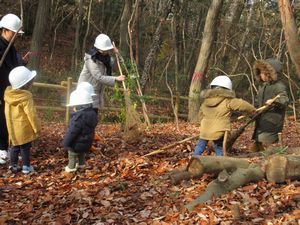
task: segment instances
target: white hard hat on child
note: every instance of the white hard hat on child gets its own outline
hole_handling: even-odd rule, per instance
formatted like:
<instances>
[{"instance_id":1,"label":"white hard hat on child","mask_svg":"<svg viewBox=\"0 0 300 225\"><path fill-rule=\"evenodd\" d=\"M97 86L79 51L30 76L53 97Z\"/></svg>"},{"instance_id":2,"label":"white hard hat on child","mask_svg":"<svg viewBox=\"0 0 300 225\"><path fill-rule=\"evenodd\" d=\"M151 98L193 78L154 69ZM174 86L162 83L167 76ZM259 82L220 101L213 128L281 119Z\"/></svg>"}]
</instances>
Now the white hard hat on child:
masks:
<instances>
[{"instance_id":1,"label":"white hard hat on child","mask_svg":"<svg viewBox=\"0 0 300 225\"><path fill-rule=\"evenodd\" d=\"M77 90L77 89L71 93L70 97L70 101L68 105L66 106L77 106L81 105L92 104L93 102L91 95L87 91L83 90Z\"/></svg>"},{"instance_id":2,"label":"white hard hat on child","mask_svg":"<svg viewBox=\"0 0 300 225\"><path fill-rule=\"evenodd\" d=\"M9 81L12 87L12 89L16 89L20 88L25 85L33 79L36 75L37 74L35 70L31 71L24 66L17 66L19 67L15 67L9 74Z\"/></svg>"},{"instance_id":3,"label":"white hard hat on child","mask_svg":"<svg viewBox=\"0 0 300 225\"><path fill-rule=\"evenodd\" d=\"M101 34L97 36L95 40L94 47L95 47L100 50L105 51L110 50L114 48L110 39L107 35L103 34Z\"/></svg>"},{"instance_id":4,"label":"white hard hat on child","mask_svg":"<svg viewBox=\"0 0 300 225\"><path fill-rule=\"evenodd\" d=\"M84 90L88 92L92 97L97 95L94 91L94 87L88 82L80 82L82 83L78 83L77 88L77 90Z\"/></svg>"},{"instance_id":5,"label":"white hard hat on child","mask_svg":"<svg viewBox=\"0 0 300 225\"><path fill-rule=\"evenodd\" d=\"M222 75L223 76L218 76L215 78L213 80L210 85L211 89L212 87L213 86L217 86L222 87L227 89L232 90L232 83L229 77Z\"/></svg>"},{"instance_id":6,"label":"white hard hat on child","mask_svg":"<svg viewBox=\"0 0 300 225\"><path fill-rule=\"evenodd\" d=\"M0 22L0 28L5 28L14 32L23 33L25 33L21 30L18 30L22 27L22 23L19 17L13 14L8 14L4 16L3 16Z\"/></svg>"}]
</instances>

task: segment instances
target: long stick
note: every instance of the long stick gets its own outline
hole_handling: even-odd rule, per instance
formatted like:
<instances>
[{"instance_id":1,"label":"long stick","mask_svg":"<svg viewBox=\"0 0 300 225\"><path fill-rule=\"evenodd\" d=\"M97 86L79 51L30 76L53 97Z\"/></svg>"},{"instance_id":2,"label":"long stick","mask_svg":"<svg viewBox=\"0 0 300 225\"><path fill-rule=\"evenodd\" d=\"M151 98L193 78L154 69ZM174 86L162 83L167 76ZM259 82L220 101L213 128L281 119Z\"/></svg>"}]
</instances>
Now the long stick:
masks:
<instances>
[{"instance_id":1,"label":"long stick","mask_svg":"<svg viewBox=\"0 0 300 225\"><path fill-rule=\"evenodd\" d=\"M122 75L123 77L123 74L120 63L119 59L117 54L116 53L116 57L118 68L121 76ZM122 84L125 92L127 89L124 81L122 81ZM116 48L114 41L113 43L113 47Z\"/></svg>"},{"instance_id":2,"label":"long stick","mask_svg":"<svg viewBox=\"0 0 300 225\"><path fill-rule=\"evenodd\" d=\"M141 88L138 78L140 76L136 76L138 77L134 80L136 80L137 86L136 90L137 92L142 105L142 108L145 121L148 127L151 125L147 110L147 108L145 102L143 98L143 94ZM122 62L127 74L129 74L129 71L128 71L124 62L124 60L121 54L118 51L117 56L119 56L121 60L121 62ZM138 70L136 66L136 64L135 65L134 63L136 72L138 75Z\"/></svg>"},{"instance_id":3,"label":"long stick","mask_svg":"<svg viewBox=\"0 0 300 225\"><path fill-rule=\"evenodd\" d=\"M255 121L258 117L259 116L263 113L267 111L274 106L271 103L270 105L266 105L262 107L259 108L260 110L256 112L256 114L248 121L242 126L236 130L237 131L232 132L225 145L227 150L231 148L237 139L245 130L248 125ZM279 94L272 99L272 103L281 96Z\"/></svg>"},{"instance_id":4,"label":"long stick","mask_svg":"<svg viewBox=\"0 0 300 225\"><path fill-rule=\"evenodd\" d=\"M173 143L169 145L163 147L157 150L151 152L143 156L146 157L144 156L149 156L164 152L165 150L178 144L181 144L190 140L197 138L199 138L199 135L194 136L190 137L189 137L183 140L176 142Z\"/></svg>"},{"instance_id":5,"label":"long stick","mask_svg":"<svg viewBox=\"0 0 300 225\"><path fill-rule=\"evenodd\" d=\"M263 111L268 108L268 105L264 105L260 107L261 108L256 109L256 113L262 112ZM275 96L272 100L271 98L271 103L274 103L276 99L277 100L279 97L280 99L280 95ZM247 116L242 115L244 116L240 116L236 119L239 120L240 120L246 117Z\"/></svg>"}]
</instances>

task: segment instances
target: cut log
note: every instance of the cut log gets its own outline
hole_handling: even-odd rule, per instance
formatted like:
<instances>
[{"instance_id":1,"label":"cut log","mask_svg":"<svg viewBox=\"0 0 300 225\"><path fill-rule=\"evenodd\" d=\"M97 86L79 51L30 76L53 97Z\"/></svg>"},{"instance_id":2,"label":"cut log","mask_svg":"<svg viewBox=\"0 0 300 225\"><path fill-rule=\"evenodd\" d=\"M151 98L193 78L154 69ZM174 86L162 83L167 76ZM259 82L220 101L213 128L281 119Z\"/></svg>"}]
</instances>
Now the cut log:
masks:
<instances>
[{"instance_id":1,"label":"cut log","mask_svg":"<svg viewBox=\"0 0 300 225\"><path fill-rule=\"evenodd\" d=\"M203 175L203 173L212 173L217 174L223 170L225 169L230 172L231 171L235 170L238 168L248 168L250 164L247 159L239 159L231 157L219 156L194 156L191 160L187 169L191 174L196 175Z\"/></svg>"},{"instance_id":2,"label":"cut log","mask_svg":"<svg viewBox=\"0 0 300 225\"><path fill-rule=\"evenodd\" d=\"M219 174L218 178L213 181L209 183L206 189L203 194L185 206L189 211L192 211L197 205L205 202L213 197L218 197L233 190L250 182L255 182L260 180L264 178L265 174L259 166L255 166L251 167L251 166L247 169L243 168L239 168L235 170L232 174L230 174L225 170L224 170Z\"/></svg>"},{"instance_id":3,"label":"cut log","mask_svg":"<svg viewBox=\"0 0 300 225\"><path fill-rule=\"evenodd\" d=\"M266 176L268 181L276 183L282 183L286 181L287 180L300 180L300 156L288 155L276 155L270 157L266 165Z\"/></svg>"},{"instance_id":4,"label":"cut log","mask_svg":"<svg viewBox=\"0 0 300 225\"><path fill-rule=\"evenodd\" d=\"M174 185L178 184L179 183L183 180L189 180L189 179L201 177L204 173L211 173L216 175L220 173L222 170L226 170L230 172L234 171L238 168L248 168L250 164L247 159L239 159L230 157L220 156L193 156L189 162L185 171L180 171L172 174L171 176L171 180Z\"/></svg>"},{"instance_id":5,"label":"cut log","mask_svg":"<svg viewBox=\"0 0 300 225\"><path fill-rule=\"evenodd\" d=\"M270 156L264 160L257 163L249 163L248 160L228 157L204 156L196 156L191 159L187 167L186 171L182 171L178 173L176 179L177 182L184 179L188 179L201 176L205 173L209 173L218 174L218 178L209 183L203 194L193 201L185 206L190 211L192 211L196 205L200 204L205 202L213 197L218 197L248 183L258 181L266 177L269 182L280 183L290 180L300 180L300 155L282 155L276 154Z\"/></svg>"}]
</instances>

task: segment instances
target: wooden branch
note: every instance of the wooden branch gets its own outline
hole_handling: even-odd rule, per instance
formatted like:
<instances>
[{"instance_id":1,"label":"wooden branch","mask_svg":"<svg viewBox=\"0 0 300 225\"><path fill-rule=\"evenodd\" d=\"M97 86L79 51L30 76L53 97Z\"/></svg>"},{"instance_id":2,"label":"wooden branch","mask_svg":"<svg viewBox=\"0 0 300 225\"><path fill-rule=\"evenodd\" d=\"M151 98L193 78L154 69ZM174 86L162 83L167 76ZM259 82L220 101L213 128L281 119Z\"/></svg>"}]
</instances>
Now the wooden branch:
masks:
<instances>
[{"instance_id":1,"label":"wooden branch","mask_svg":"<svg viewBox=\"0 0 300 225\"><path fill-rule=\"evenodd\" d=\"M164 152L167 149L177 145L177 144L181 144L193 139L198 138L199 138L199 135L194 136L190 137L189 137L183 140L176 142L173 143L163 147L157 150L151 152L143 156L146 157L144 156L149 156Z\"/></svg>"},{"instance_id":2,"label":"wooden branch","mask_svg":"<svg viewBox=\"0 0 300 225\"><path fill-rule=\"evenodd\" d=\"M183 180L187 180L201 177L204 173L208 173L217 175L219 173L223 170L227 170L227 171L231 172L237 169L238 168L248 168L250 164L247 159L238 159L230 157L220 156L193 156L191 160L189 162L185 170L181 171L177 171L172 174L171 175L171 182L175 185L179 183Z\"/></svg>"}]
</instances>

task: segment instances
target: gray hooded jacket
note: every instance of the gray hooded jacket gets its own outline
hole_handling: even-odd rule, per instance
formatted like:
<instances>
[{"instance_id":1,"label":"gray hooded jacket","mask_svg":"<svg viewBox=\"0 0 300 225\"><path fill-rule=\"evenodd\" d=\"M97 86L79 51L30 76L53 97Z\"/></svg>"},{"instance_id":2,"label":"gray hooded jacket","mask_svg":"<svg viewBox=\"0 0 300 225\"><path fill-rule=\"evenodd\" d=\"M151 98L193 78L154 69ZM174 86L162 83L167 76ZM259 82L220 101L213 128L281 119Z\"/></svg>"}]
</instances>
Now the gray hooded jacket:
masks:
<instances>
[{"instance_id":1,"label":"gray hooded jacket","mask_svg":"<svg viewBox=\"0 0 300 225\"><path fill-rule=\"evenodd\" d=\"M104 90L106 85L110 86L114 86L115 82L115 77L107 75L105 65L100 61L98 61L94 62L91 57L91 55L86 53L84 59L84 64L83 68L79 77L78 83L83 82L88 82L93 85L95 93L98 95L94 97L93 107L99 109L103 107L104 105Z\"/></svg>"}]
</instances>

